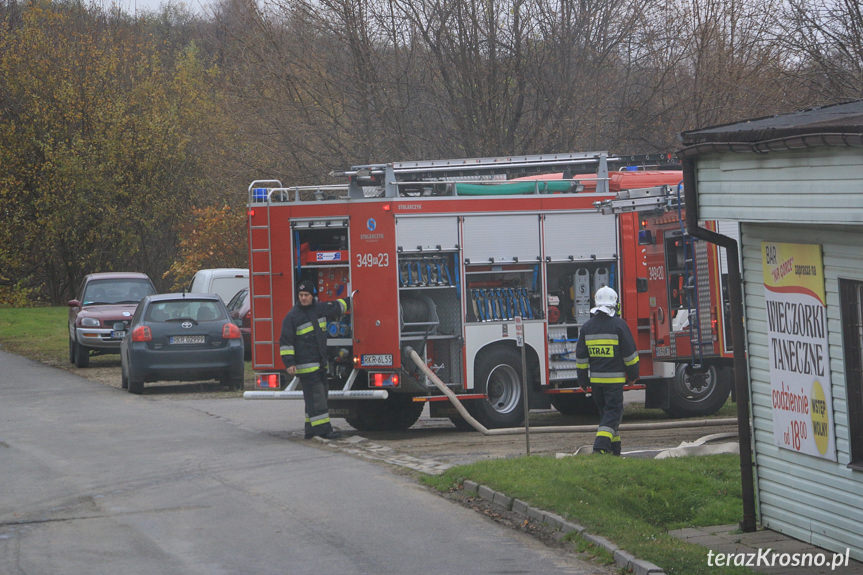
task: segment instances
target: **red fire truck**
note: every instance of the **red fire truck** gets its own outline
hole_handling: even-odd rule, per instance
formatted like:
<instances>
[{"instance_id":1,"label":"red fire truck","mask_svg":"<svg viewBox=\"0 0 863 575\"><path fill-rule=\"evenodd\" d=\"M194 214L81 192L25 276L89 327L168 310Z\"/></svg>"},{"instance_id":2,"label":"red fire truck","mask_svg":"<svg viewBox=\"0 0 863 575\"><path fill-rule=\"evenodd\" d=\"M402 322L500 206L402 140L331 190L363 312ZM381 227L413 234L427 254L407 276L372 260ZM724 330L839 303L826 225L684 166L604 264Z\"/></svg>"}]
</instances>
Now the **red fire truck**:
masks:
<instances>
[{"instance_id":1,"label":"red fire truck","mask_svg":"<svg viewBox=\"0 0 863 575\"><path fill-rule=\"evenodd\" d=\"M286 187L279 181L254 181L249 187L249 255L252 297L252 352L256 389L245 392L246 399L301 399L297 380L287 381L277 350L281 320L294 303L295 284L302 279L317 283L319 299L334 299L357 290L349 317L328 326L330 416L342 416L358 430L404 429L415 423L427 402L433 417L449 417L459 428L466 424L420 368L407 359L411 347L464 404L472 416L488 428L520 426L526 400L530 408L555 407L566 414L591 408L586 391L577 386L574 353L580 325L588 318L595 290L609 284L621 294L621 315L638 338L642 378L632 389L646 389L646 406L662 408L678 417L713 413L726 401L730 388L729 355L713 353L724 338L717 254L702 246L711 307L707 312L691 307L698 284L683 283L687 299L665 288L665 278L678 280L679 271L666 263L664 250L679 228L680 209L671 206L671 188L681 180L680 171L630 170L633 160L596 152L496 158L479 158L364 165L334 174L347 180L339 185ZM643 192L656 203L649 212L621 205ZM677 219L677 227L665 233L664 218ZM681 314L669 305L691 312L686 326ZM527 398L522 395L523 366L527 381ZM654 348L663 351L662 361L654 361ZM701 322L702 313L712 314L710 322ZM525 366L517 343L524 343ZM640 166L654 159L639 157Z\"/></svg>"}]
</instances>

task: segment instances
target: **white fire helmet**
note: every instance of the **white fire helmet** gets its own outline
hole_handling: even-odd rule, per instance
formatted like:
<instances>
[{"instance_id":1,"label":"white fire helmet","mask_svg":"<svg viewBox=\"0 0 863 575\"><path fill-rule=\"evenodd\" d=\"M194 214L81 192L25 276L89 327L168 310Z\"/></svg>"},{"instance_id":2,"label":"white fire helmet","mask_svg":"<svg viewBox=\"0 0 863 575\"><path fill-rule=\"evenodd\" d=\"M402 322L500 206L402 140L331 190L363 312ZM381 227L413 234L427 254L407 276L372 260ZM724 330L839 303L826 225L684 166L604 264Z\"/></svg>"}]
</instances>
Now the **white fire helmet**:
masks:
<instances>
[{"instance_id":1,"label":"white fire helmet","mask_svg":"<svg viewBox=\"0 0 863 575\"><path fill-rule=\"evenodd\" d=\"M614 316L617 310L618 296L614 289L607 286L603 286L597 290L594 297L595 307L590 310L592 314L600 310L610 316Z\"/></svg>"}]
</instances>

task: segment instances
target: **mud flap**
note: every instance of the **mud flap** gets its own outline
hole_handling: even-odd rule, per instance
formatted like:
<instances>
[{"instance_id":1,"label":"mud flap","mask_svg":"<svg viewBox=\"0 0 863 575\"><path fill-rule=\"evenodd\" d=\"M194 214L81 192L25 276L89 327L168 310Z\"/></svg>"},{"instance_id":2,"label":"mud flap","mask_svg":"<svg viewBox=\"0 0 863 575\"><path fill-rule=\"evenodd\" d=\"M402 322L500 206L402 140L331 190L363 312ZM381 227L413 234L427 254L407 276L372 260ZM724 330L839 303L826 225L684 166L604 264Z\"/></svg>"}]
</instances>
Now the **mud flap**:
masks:
<instances>
[{"instance_id":1,"label":"mud flap","mask_svg":"<svg viewBox=\"0 0 863 575\"><path fill-rule=\"evenodd\" d=\"M648 380L646 384L644 408L660 409L664 410L670 408L669 391L670 384L668 380Z\"/></svg>"}]
</instances>

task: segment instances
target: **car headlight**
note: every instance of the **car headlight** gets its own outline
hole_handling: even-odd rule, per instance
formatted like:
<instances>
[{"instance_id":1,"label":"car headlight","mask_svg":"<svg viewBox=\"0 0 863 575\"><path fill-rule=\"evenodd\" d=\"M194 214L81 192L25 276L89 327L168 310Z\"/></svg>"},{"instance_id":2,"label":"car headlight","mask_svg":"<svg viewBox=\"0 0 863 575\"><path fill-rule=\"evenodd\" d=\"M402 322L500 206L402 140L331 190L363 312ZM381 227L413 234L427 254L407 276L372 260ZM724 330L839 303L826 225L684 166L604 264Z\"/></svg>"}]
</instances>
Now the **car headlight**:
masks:
<instances>
[{"instance_id":1,"label":"car headlight","mask_svg":"<svg viewBox=\"0 0 863 575\"><path fill-rule=\"evenodd\" d=\"M81 319L81 327L99 327L100 323L98 319L90 317L86 317Z\"/></svg>"}]
</instances>

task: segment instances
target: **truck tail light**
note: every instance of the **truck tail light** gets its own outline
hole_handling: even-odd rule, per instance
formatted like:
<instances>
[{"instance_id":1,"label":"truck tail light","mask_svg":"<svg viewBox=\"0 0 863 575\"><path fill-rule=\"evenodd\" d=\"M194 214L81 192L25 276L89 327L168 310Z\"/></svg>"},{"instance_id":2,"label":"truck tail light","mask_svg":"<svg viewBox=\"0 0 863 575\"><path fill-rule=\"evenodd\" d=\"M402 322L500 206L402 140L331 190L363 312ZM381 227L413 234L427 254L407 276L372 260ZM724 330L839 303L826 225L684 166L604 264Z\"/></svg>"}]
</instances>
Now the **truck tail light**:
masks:
<instances>
[{"instance_id":1,"label":"truck tail light","mask_svg":"<svg viewBox=\"0 0 863 575\"><path fill-rule=\"evenodd\" d=\"M384 387L397 387L399 384L399 375L395 373L370 373L369 375L371 387L379 388Z\"/></svg>"},{"instance_id":2,"label":"truck tail light","mask_svg":"<svg viewBox=\"0 0 863 575\"><path fill-rule=\"evenodd\" d=\"M256 375L256 387L266 389L280 389L281 385L280 377L278 373L264 373Z\"/></svg>"},{"instance_id":3,"label":"truck tail light","mask_svg":"<svg viewBox=\"0 0 863 575\"><path fill-rule=\"evenodd\" d=\"M711 328L711 333L713 341L718 341L718 322L717 311L715 308L711 310L711 323L710 321Z\"/></svg>"},{"instance_id":4,"label":"truck tail light","mask_svg":"<svg viewBox=\"0 0 863 575\"><path fill-rule=\"evenodd\" d=\"M151 330L149 326L138 326L133 330L132 335L132 342L147 342L152 341L152 335Z\"/></svg>"},{"instance_id":5,"label":"truck tail light","mask_svg":"<svg viewBox=\"0 0 863 575\"><path fill-rule=\"evenodd\" d=\"M234 323L231 322L224 324L222 334L222 339L238 339L242 337L240 330Z\"/></svg>"}]
</instances>

